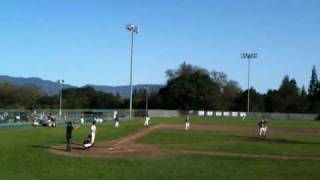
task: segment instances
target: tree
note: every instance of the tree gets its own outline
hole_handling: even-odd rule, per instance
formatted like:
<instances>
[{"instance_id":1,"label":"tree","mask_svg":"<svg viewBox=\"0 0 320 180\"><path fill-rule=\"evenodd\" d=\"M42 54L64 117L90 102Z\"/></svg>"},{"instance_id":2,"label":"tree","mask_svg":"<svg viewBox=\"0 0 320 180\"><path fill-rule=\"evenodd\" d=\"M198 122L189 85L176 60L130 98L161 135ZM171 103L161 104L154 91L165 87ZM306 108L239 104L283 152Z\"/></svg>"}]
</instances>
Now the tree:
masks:
<instances>
[{"instance_id":1,"label":"tree","mask_svg":"<svg viewBox=\"0 0 320 180\"><path fill-rule=\"evenodd\" d=\"M284 106L282 110L284 112L300 112L299 106L297 101L299 96L299 89L297 86L295 78L290 80L289 76L285 76L279 89L279 93L281 97L284 101Z\"/></svg>"},{"instance_id":2,"label":"tree","mask_svg":"<svg viewBox=\"0 0 320 180\"><path fill-rule=\"evenodd\" d=\"M222 96L220 104L220 110L226 110L224 111L233 110L237 110L233 108L235 107L234 100L235 102L235 100L241 92L242 91L238 82L233 80L229 80L227 75L226 73L213 70L212 72L211 70L210 76L213 82L215 82L219 87L222 94Z\"/></svg>"},{"instance_id":3,"label":"tree","mask_svg":"<svg viewBox=\"0 0 320 180\"><path fill-rule=\"evenodd\" d=\"M290 79L288 75L286 75L283 79L281 84L278 90L268 90L264 101L265 105L265 110L268 112L285 112L296 113L303 112L305 111L304 107L305 103L304 99L301 94L306 94L305 89L302 89L301 92L297 86L296 80L294 79Z\"/></svg>"},{"instance_id":4,"label":"tree","mask_svg":"<svg viewBox=\"0 0 320 180\"><path fill-rule=\"evenodd\" d=\"M320 91L319 88L320 84L319 86L319 82L315 66L313 66L312 70L311 77L309 85L308 94L309 96L314 98L315 96L316 98L316 95L320 94L319 91Z\"/></svg>"},{"instance_id":5,"label":"tree","mask_svg":"<svg viewBox=\"0 0 320 180\"><path fill-rule=\"evenodd\" d=\"M302 86L300 96L298 97L298 101L297 101L299 105L299 112L302 113L306 113L308 111L310 104L308 100L307 94L306 90L304 86Z\"/></svg>"},{"instance_id":6,"label":"tree","mask_svg":"<svg viewBox=\"0 0 320 180\"><path fill-rule=\"evenodd\" d=\"M0 86L0 107L3 108L17 108L28 109L32 109L36 106L36 102L43 94L44 93L40 91L38 87L29 85L23 86L16 86L12 84L6 83L1 83Z\"/></svg>"},{"instance_id":7,"label":"tree","mask_svg":"<svg viewBox=\"0 0 320 180\"><path fill-rule=\"evenodd\" d=\"M311 77L308 90L308 97L309 105L308 112L311 113L320 113L320 82L319 82L315 66L313 66L312 70Z\"/></svg>"},{"instance_id":8,"label":"tree","mask_svg":"<svg viewBox=\"0 0 320 180\"><path fill-rule=\"evenodd\" d=\"M221 72L213 70L212 70L210 74L212 81L218 84L219 86L219 87L223 88L224 87L228 84L228 78L227 74L223 73L225 72Z\"/></svg>"},{"instance_id":9,"label":"tree","mask_svg":"<svg viewBox=\"0 0 320 180\"><path fill-rule=\"evenodd\" d=\"M77 108L92 108L96 109L107 108L116 108L121 106L123 102L124 101L117 96L116 96L110 93L106 93L98 91L91 87L86 87L82 88L72 88L63 90L63 102L64 108L68 108L72 109Z\"/></svg>"},{"instance_id":10,"label":"tree","mask_svg":"<svg viewBox=\"0 0 320 180\"><path fill-rule=\"evenodd\" d=\"M21 104L21 106L27 109L33 109L35 108L37 104L36 101L44 94L38 87L31 85L28 85L24 86L18 87L17 91L15 93L19 100Z\"/></svg>"},{"instance_id":11,"label":"tree","mask_svg":"<svg viewBox=\"0 0 320 180\"><path fill-rule=\"evenodd\" d=\"M250 112L264 112L264 96L258 93L254 88L250 88ZM233 110L242 111L247 111L247 98L248 90L246 90L239 94L237 98L235 100Z\"/></svg>"},{"instance_id":12,"label":"tree","mask_svg":"<svg viewBox=\"0 0 320 180\"><path fill-rule=\"evenodd\" d=\"M163 108L187 110L192 109L214 109L218 108L219 100L221 96L220 90L218 85L210 79L208 71L199 67L195 67L189 64L184 63L176 70L168 70L167 73L168 78L167 85L159 91L162 101Z\"/></svg>"},{"instance_id":13,"label":"tree","mask_svg":"<svg viewBox=\"0 0 320 180\"><path fill-rule=\"evenodd\" d=\"M146 91L143 89L139 90L134 90L133 95L133 107L135 107L137 109L143 109L145 108L146 96Z\"/></svg>"},{"instance_id":14,"label":"tree","mask_svg":"<svg viewBox=\"0 0 320 180\"><path fill-rule=\"evenodd\" d=\"M265 103L265 110L268 112L281 112L283 108L285 103L284 102L283 97L282 99L278 91L279 90L268 90L264 103Z\"/></svg>"},{"instance_id":15,"label":"tree","mask_svg":"<svg viewBox=\"0 0 320 180\"><path fill-rule=\"evenodd\" d=\"M225 111L231 110L236 110L232 108L235 106L234 105L234 102L239 95L240 95L242 91L238 82L232 80L228 80L228 81L222 89L222 109L220 110L227 110Z\"/></svg>"}]
</instances>

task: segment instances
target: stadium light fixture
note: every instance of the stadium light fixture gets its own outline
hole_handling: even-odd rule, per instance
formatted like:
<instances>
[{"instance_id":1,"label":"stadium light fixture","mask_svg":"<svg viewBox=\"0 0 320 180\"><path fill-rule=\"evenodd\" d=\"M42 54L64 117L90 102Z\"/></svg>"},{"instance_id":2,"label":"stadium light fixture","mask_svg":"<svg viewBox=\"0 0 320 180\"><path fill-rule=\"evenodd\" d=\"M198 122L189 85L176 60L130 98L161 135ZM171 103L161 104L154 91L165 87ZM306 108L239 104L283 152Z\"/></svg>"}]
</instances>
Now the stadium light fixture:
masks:
<instances>
[{"instance_id":1,"label":"stadium light fixture","mask_svg":"<svg viewBox=\"0 0 320 180\"><path fill-rule=\"evenodd\" d=\"M59 86L59 116L61 120L62 112L62 88L64 81L65 80L58 80Z\"/></svg>"},{"instance_id":2,"label":"stadium light fixture","mask_svg":"<svg viewBox=\"0 0 320 180\"><path fill-rule=\"evenodd\" d=\"M134 34L136 34L140 31L139 30L137 26L132 24L128 24L126 27L126 28L130 33L131 31L131 53L130 70L130 107L129 118L132 119L132 95L133 91L132 84L132 73L133 59L134 43Z\"/></svg>"},{"instance_id":3,"label":"stadium light fixture","mask_svg":"<svg viewBox=\"0 0 320 180\"><path fill-rule=\"evenodd\" d=\"M248 87L247 92L247 116L249 115L250 109L250 60L253 59L257 58L258 57L258 53L241 53L240 55L242 59L247 59L248 61L248 70L247 83Z\"/></svg>"}]
</instances>

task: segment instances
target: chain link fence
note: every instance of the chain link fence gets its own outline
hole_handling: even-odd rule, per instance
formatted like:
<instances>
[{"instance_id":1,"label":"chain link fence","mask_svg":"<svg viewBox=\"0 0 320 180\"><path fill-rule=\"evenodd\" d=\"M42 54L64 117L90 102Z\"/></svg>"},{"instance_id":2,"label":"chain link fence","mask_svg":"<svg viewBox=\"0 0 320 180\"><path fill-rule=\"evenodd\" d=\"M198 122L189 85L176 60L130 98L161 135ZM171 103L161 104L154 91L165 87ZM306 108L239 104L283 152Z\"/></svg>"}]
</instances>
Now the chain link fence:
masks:
<instances>
[{"instance_id":1,"label":"chain link fence","mask_svg":"<svg viewBox=\"0 0 320 180\"><path fill-rule=\"evenodd\" d=\"M56 124L63 124L67 121L71 121L74 123L90 123L94 120L99 123L106 122L111 122L113 118L114 111L117 111L120 119L123 120L129 120L129 110L97 109L84 109L66 110L62 110L61 112L57 109L39 109L37 110L0 110L0 126L31 124L31 122L35 121L39 122L39 124L43 126L48 126L49 120L54 122ZM145 110L133 110L133 117L141 117L146 115Z\"/></svg>"},{"instance_id":2,"label":"chain link fence","mask_svg":"<svg viewBox=\"0 0 320 180\"><path fill-rule=\"evenodd\" d=\"M0 126L2 127L10 125L21 125L26 124L30 125L32 121L37 120L41 125L46 126L49 119L53 121L57 124L63 124L67 121L71 121L74 123L90 123L94 120L99 123L106 122L112 122L114 109L90 109L62 110L61 116L58 109L41 109L32 111L28 110L0 110ZM320 116L317 114L307 114L285 113L270 113L250 112L249 115L245 112L212 111L189 111L167 110L149 110L148 113L150 117L176 117L183 116L187 114L198 116L208 117L229 118L233 118L244 119L248 118L253 119L259 119L264 118L280 120L317 120ZM125 109L126 110L117 110L121 120L129 120L129 110ZM133 110L133 117L143 117L147 114L145 110Z\"/></svg>"}]
</instances>

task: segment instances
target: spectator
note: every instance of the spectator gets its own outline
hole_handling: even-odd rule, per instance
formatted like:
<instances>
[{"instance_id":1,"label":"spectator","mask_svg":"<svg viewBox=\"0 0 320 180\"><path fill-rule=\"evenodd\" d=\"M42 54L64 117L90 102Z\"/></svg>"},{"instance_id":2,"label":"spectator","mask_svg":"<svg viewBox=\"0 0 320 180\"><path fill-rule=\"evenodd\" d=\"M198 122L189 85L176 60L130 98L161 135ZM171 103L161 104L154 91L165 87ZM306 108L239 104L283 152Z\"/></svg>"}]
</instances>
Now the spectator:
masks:
<instances>
[{"instance_id":1,"label":"spectator","mask_svg":"<svg viewBox=\"0 0 320 180\"><path fill-rule=\"evenodd\" d=\"M32 123L33 128L34 127L38 127L39 125L39 123L35 118Z\"/></svg>"},{"instance_id":2,"label":"spectator","mask_svg":"<svg viewBox=\"0 0 320 180\"><path fill-rule=\"evenodd\" d=\"M80 120L81 124L84 124L84 115L85 114L81 113L81 117Z\"/></svg>"}]
</instances>

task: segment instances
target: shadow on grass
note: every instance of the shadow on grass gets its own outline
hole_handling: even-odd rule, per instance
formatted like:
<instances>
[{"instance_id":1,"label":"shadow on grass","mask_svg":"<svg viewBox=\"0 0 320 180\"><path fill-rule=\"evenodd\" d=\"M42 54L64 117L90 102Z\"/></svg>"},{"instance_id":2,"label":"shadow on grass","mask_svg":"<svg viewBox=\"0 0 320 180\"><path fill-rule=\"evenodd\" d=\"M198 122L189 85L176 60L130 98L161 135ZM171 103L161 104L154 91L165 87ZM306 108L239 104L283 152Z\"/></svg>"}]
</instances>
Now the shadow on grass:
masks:
<instances>
[{"instance_id":1,"label":"shadow on grass","mask_svg":"<svg viewBox=\"0 0 320 180\"><path fill-rule=\"evenodd\" d=\"M40 149L55 150L62 151L66 151L66 147L65 145L57 146L52 146L38 145L34 145L30 147ZM81 150L83 149L82 144L72 143L71 146L71 151L72 149L75 150Z\"/></svg>"},{"instance_id":2,"label":"shadow on grass","mask_svg":"<svg viewBox=\"0 0 320 180\"><path fill-rule=\"evenodd\" d=\"M259 137L241 136L233 136L238 140L249 142L271 143L280 144L298 144L315 145L320 145L320 143L316 142L305 142L296 140L292 140L277 138Z\"/></svg>"}]
</instances>

